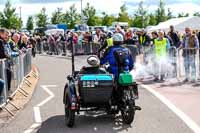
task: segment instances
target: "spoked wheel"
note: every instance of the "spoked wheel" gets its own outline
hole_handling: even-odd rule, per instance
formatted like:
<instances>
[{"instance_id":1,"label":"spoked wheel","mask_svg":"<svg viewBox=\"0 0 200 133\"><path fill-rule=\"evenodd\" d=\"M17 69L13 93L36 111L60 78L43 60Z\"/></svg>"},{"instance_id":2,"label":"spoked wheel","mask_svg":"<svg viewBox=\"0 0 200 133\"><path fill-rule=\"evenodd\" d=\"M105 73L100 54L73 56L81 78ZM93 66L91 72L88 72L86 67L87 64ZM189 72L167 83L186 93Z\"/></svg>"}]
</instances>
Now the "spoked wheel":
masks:
<instances>
[{"instance_id":1,"label":"spoked wheel","mask_svg":"<svg viewBox=\"0 0 200 133\"><path fill-rule=\"evenodd\" d=\"M131 124L133 122L135 114L134 105L132 104L130 104L126 106L125 110L123 110L121 111L122 115L123 122L126 124Z\"/></svg>"},{"instance_id":2,"label":"spoked wheel","mask_svg":"<svg viewBox=\"0 0 200 133\"><path fill-rule=\"evenodd\" d=\"M70 128L74 126L75 118L75 110L71 110L70 106L70 102L68 97L67 96L65 107L65 122L66 126L70 127Z\"/></svg>"},{"instance_id":3,"label":"spoked wheel","mask_svg":"<svg viewBox=\"0 0 200 133\"><path fill-rule=\"evenodd\" d=\"M135 105L135 101L129 98L131 98L131 93L130 95L131 91L127 91L129 92L124 92L124 101L125 99L124 104L125 104L123 109L121 111L123 122L126 124L131 124L133 122L135 114L135 107L134 109Z\"/></svg>"}]
</instances>

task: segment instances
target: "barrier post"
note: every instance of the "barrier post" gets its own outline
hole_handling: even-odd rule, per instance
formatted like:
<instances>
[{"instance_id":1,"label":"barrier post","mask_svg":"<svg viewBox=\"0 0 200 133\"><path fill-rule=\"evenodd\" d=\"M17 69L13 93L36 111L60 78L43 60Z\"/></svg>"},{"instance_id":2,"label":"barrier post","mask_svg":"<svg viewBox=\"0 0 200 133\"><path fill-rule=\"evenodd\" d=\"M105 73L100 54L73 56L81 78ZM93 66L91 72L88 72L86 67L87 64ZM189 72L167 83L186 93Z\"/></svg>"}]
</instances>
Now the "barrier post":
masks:
<instances>
[{"instance_id":1,"label":"barrier post","mask_svg":"<svg viewBox=\"0 0 200 133\"><path fill-rule=\"evenodd\" d=\"M8 90L7 79L6 70L5 59L2 63L2 75L4 82L4 87L3 91L4 95L4 102L5 104L8 96Z\"/></svg>"}]
</instances>

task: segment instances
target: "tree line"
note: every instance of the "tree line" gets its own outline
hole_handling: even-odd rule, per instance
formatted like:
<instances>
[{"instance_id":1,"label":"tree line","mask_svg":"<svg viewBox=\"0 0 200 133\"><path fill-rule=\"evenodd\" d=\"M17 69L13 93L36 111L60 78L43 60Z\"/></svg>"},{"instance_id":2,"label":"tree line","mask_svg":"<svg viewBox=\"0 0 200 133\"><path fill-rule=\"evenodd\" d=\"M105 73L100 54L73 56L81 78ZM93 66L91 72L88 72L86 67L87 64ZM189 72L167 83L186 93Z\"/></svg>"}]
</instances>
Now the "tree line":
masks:
<instances>
[{"instance_id":1,"label":"tree line","mask_svg":"<svg viewBox=\"0 0 200 133\"><path fill-rule=\"evenodd\" d=\"M42 8L39 13L33 16L29 16L25 27L29 30L33 30L34 28L34 21L37 27L43 27L48 24L56 24L63 23L67 24L70 29L73 28L77 24L81 24L83 19L85 23L90 26L100 25L107 26L111 26L114 21L124 22L128 22L130 27L135 27L144 28L147 26L152 25L156 25L161 22L165 21L172 18L181 17L185 17L189 16L189 13L183 14L185 13L179 13L175 16L169 7L166 11L165 5L165 1L164 0L160 0L157 9L153 12L148 10L148 9L149 8L144 5L143 1L139 2L138 7L133 14L129 14L128 11L126 4L123 4L120 8L120 12L116 15L110 15L105 12L102 12L101 15L97 15L97 12L95 8L88 3L87 4L85 8L83 9L82 14L78 13L74 3L68 10L64 11L63 12L62 8L58 8L54 11L49 19L47 14L46 12L46 8ZM16 8L12 7L11 2L8 0L3 11L4 12L0 12L0 26L3 27L10 29L19 29L23 26L22 23L23 23L21 19L17 14L16 12ZM196 12L192 15L196 16L200 16L200 12Z\"/></svg>"}]
</instances>

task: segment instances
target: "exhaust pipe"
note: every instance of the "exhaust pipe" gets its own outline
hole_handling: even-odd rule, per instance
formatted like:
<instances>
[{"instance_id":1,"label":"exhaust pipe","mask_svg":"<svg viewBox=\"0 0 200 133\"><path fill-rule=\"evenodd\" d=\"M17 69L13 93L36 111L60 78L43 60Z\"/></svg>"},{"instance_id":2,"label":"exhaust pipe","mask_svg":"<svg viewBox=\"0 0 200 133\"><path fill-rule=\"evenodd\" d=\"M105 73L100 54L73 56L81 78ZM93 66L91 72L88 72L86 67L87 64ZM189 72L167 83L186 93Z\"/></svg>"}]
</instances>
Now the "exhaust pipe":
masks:
<instances>
[{"instance_id":1,"label":"exhaust pipe","mask_svg":"<svg viewBox=\"0 0 200 133\"><path fill-rule=\"evenodd\" d=\"M140 111L142 110L142 108L138 106L135 106L134 109Z\"/></svg>"}]
</instances>

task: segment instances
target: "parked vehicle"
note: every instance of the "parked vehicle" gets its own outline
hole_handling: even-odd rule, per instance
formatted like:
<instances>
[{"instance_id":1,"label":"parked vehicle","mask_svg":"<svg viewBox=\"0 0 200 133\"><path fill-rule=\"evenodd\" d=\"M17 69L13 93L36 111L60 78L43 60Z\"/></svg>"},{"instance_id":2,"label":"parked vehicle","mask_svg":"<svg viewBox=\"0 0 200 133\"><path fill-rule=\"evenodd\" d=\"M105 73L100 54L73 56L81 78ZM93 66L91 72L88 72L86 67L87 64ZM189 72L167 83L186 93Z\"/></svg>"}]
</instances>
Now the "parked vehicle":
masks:
<instances>
[{"instance_id":1,"label":"parked vehicle","mask_svg":"<svg viewBox=\"0 0 200 133\"><path fill-rule=\"evenodd\" d=\"M112 25L112 27L120 26L123 30L124 29L128 28L128 22L113 22Z\"/></svg>"}]
</instances>

